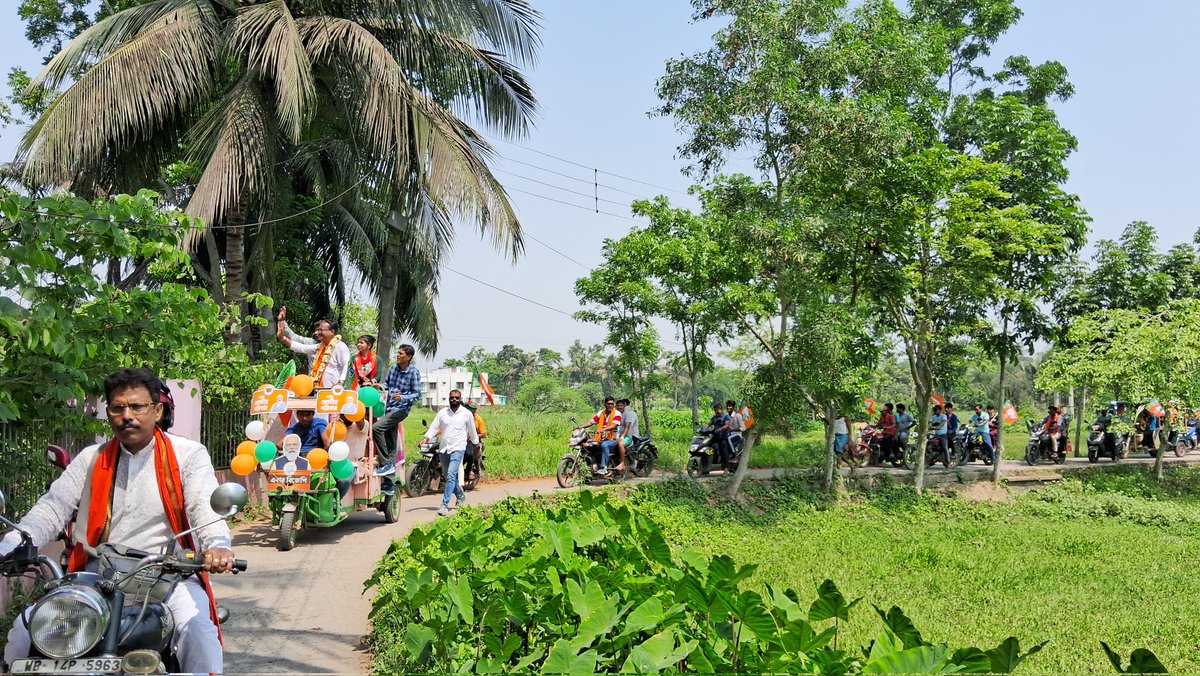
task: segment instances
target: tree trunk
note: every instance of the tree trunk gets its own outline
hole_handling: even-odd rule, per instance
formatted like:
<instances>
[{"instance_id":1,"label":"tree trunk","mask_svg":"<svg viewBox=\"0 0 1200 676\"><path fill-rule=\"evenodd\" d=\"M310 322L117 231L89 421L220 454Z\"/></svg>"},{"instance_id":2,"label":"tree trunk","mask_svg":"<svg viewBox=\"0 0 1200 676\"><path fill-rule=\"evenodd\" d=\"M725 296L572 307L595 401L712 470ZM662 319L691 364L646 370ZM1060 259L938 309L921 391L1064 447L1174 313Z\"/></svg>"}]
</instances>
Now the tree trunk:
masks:
<instances>
[{"instance_id":1,"label":"tree trunk","mask_svg":"<svg viewBox=\"0 0 1200 676\"><path fill-rule=\"evenodd\" d=\"M389 217L387 240L380 266L381 276L379 283L377 343L376 352L385 359L391 359L393 353L392 338L394 331L394 319L397 296L401 230L403 215L394 208Z\"/></svg>"},{"instance_id":2,"label":"tree trunk","mask_svg":"<svg viewBox=\"0 0 1200 676\"><path fill-rule=\"evenodd\" d=\"M1087 413L1088 399L1088 389L1085 383L1081 390L1081 397L1080 406L1076 413L1076 420L1074 440L1074 453L1075 457L1081 457L1081 446L1084 417Z\"/></svg>"},{"instance_id":3,"label":"tree trunk","mask_svg":"<svg viewBox=\"0 0 1200 676\"><path fill-rule=\"evenodd\" d=\"M1160 430L1157 435L1152 436L1152 441L1156 442L1156 456L1154 466L1154 475L1156 480L1160 481L1163 479L1164 463L1167 447L1165 440L1170 438L1170 434L1172 427L1170 420L1164 420L1164 426ZM1158 443L1160 438L1164 440L1164 443Z\"/></svg>"},{"instance_id":4,"label":"tree trunk","mask_svg":"<svg viewBox=\"0 0 1200 676\"><path fill-rule=\"evenodd\" d=\"M695 368L689 368L689 375L690 386L689 397L689 401L692 417L692 425L693 429L697 427L699 423L698 398L697 393L697 374Z\"/></svg>"},{"instance_id":5,"label":"tree trunk","mask_svg":"<svg viewBox=\"0 0 1200 676\"><path fill-rule=\"evenodd\" d=\"M835 493L835 474L837 470L837 459L835 451L834 417L836 413L831 405L827 404L824 407L824 419L826 450L822 486L827 495L832 498Z\"/></svg>"},{"instance_id":6,"label":"tree trunk","mask_svg":"<svg viewBox=\"0 0 1200 676\"><path fill-rule=\"evenodd\" d=\"M247 307L242 295L246 289L245 246L244 227L228 227L225 234L225 283L226 289L225 296L228 303L237 305L239 319L245 319ZM226 331L226 342L230 344L241 341L247 325L243 322L240 332ZM244 211L238 206L229 220L229 225L239 225L244 222Z\"/></svg>"},{"instance_id":7,"label":"tree trunk","mask_svg":"<svg viewBox=\"0 0 1200 676\"><path fill-rule=\"evenodd\" d=\"M1001 478L1001 467L1003 456L1004 427L1003 414L1005 404L1005 383L1007 371L1007 362L1003 346L1000 351L999 378L999 398L998 402L1000 407L1001 419L997 424L997 433L995 454L996 458L992 467L992 481L997 484ZM1009 321L1005 316L1002 326L1002 335L1006 341Z\"/></svg>"},{"instance_id":8,"label":"tree trunk","mask_svg":"<svg viewBox=\"0 0 1200 676\"><path fill-rule=\"evenodd\" d=\"M751 454L757 438L759 426L754 424L746 433L744 437L744 448L737 468L727 490L728 497L735 497L738 493L748 467Z\"/></svg>"}]
</instances>

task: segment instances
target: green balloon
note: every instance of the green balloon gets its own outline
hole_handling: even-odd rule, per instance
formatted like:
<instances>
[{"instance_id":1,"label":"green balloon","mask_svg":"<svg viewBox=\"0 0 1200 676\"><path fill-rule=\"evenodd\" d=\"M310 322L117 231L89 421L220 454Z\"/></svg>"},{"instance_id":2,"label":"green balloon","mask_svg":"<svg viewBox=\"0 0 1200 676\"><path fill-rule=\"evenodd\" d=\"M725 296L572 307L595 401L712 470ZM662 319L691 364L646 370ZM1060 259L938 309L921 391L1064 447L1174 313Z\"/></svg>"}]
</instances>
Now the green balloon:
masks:
<instances>
[{"instance_id":1,"label":"green balloon","mask_svg":"<svg viewBox=\"0 0 1200 676\"><path fill-rule=\"evenodd\" d=\"M277 447L274 442L267 440L263 440L258 443L255 448L255 456L258 462L262 463L274 460L277 454Z\"/></svg>"},{"instance_id":2,"label":"green balloon","mask_svg":"<svg viewBox=\"0 0 1200 676\"><path fill-rule=\"evenodd\" d=\"M367 407L372 407L381 401L381 394L379 390L373 387L364 387L358 390L358 399Z\"/></svg>"},{"instance_id":3,"label":"green balloon","mask_svg":"<svg viewBox=\"0 0 1200 676\"><path fill-rule=\"evenodd\" d=\"M386 411L386 407L385 402L379 401L372 406L372 410L374 417L378 417L383 415Z\"/></svg>"},{"instance_id":4,"label":"green balloon","mask_svg":"<svg viewBox=\"0 0 1200 676\"><path fill-rule=\"evenodd\" d=\"M348 479L354 476L355 470L354 463L348 459L345 459L333 462L329 466L333 475L338 479Z\"/></svg>"}]
</instances>

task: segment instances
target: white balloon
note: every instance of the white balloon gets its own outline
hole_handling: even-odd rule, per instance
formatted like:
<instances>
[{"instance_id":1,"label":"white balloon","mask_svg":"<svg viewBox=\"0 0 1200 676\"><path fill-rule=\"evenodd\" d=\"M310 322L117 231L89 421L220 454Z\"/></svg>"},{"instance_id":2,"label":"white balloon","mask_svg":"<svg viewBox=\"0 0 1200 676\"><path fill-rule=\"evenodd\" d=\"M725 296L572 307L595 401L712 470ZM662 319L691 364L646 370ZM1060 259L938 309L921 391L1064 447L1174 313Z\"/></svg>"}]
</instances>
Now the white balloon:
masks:
<instances>
[{"instance_id":1,"label":"white balloon","mask_svg":"<svg viewBox=\"0 0 1200 676\"><path fill-rule=\"evenodd\" d=\"M258 420L253 420L245 426L245 435L247 439L257 442L262 440L265 436L266 429L262 421Z\"/></svg>"},{"instance_id":2,"label":"white balloon","mask_svg":"<svg viewBox=\"0 0 1200 676\"><path fill-rule=\"evenodd\" d=\"M329 446L328 451L328 455L330 462L334 462L345 459L349 456L350 449L347 443L343 441L336 441Z\"/></svg>"},{"instance_id":3,"label":"white balloon","mask_svg":"<svg viewBox=\"0 0 1200 676\"><path fill-rule=\"evenodd\" d=\"M274 468L274 461L273 460L260 463L260 468L265 471L268 471Z\"/></svg>"},{"instance_id":4,"label":"white balloon","mask_svg":"<svg viewBox=\"0 0 1200 676\"><path fill-rule=\"evenodd\" d=\"M293 475L297 470L297 466L295 462L291 462L289 461L284 464L283 470L286 475Z\"/></svg>"}]
</instances>

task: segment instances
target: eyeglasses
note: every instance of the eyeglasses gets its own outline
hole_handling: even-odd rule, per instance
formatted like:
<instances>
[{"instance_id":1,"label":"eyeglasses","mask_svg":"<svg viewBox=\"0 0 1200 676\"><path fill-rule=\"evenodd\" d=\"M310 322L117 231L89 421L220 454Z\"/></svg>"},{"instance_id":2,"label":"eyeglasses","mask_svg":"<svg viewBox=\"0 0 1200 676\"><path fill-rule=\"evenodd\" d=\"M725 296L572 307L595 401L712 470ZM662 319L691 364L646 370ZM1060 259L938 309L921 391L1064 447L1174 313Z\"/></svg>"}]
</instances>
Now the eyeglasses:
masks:
<instances>
[{"instance_id":1,"label":"eyeglasses","mask_svg":"<svg viewBox=\"0 0 1200 676\"><path fill-rule=\"evenodd\" d=\"M106 409L109 415L121 415L128 409L132 411L135 415L140 415L144 413L151 407L155 405L154 403L133 403L126 405L108 405Z\"/></svg>"},{"instance_id":2,"label":"eyeglasses","mask_svg":"<svg viewBox=\"0 0 1200 676\"><path fill-rule=\"evenodd\" d=\"M449 397L448 399L451 401L461 401L461 397Z\"/></svg>"}]
</instances>

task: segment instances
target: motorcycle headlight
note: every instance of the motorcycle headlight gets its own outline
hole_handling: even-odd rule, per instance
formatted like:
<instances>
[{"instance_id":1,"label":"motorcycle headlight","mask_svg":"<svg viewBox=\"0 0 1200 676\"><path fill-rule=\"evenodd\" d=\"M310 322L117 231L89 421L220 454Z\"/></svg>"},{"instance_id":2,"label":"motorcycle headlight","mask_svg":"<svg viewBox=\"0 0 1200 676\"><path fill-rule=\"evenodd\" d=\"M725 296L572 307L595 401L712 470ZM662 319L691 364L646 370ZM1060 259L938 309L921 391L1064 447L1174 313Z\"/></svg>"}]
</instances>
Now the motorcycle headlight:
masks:
<instances>
[{"instance_id":1,"label":"motorcycle headlight","mask_svg":"<svg viewBox=\"0 0 1200 676\"><path fill-rule=\"evenodd\" d=\"M91 588L77 585L67 585L51 591L35 604L30 621L30 634L33 644L46 656L59 659L73 658L86 654L103 638L109 619L109 608L106 599L97 591Z\"/></svg>"}]
</instances>

